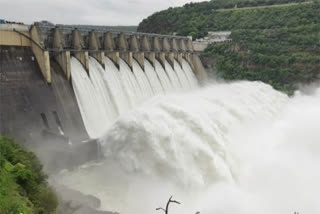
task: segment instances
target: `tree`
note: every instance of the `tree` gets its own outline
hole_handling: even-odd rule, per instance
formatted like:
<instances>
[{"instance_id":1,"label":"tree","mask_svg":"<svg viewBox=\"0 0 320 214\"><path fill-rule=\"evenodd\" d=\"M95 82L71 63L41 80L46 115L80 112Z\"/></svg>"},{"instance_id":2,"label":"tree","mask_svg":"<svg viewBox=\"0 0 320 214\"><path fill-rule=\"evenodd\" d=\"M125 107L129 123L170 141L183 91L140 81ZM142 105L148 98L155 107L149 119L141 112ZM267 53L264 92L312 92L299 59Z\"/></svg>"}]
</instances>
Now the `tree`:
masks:
<instances>
[{"instance_id":1,"label":"tree","mask_svg":"<svg viewBox=\"0 0 320 214\"><path fill-rule=\"evenodd\" d=\"M172 200L172 197L174 196L171 196L168 201L166 205L166 208L165 209L160 207L155 209L157 210L161 210L165 212L165 214L168 214L169 212L169 207L170 203L172 203L181 204L181 203L175 200Z\"/></svg>"}]
</instances>

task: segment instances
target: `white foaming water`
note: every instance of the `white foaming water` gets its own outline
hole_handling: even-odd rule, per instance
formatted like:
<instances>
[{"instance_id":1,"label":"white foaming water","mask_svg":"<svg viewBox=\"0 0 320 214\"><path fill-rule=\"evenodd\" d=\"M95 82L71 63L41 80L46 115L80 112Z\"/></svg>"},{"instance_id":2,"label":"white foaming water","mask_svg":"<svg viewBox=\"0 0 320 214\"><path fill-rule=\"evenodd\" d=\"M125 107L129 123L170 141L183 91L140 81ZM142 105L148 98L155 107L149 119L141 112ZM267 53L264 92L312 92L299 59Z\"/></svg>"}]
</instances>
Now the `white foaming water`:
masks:
<instances>
[{"instance_id":1,"label":"white foaming water","mask_svg":"<svg viewBox=\"0 0 320 214\"><path fill-rule=\"evenodd\" d=\"M76 97L78 104L86 129L88 133L92 138L96 138L102 135L106 130L104 127L110 125L111 121L110 122L109 116L106 110L106 105L102 97L103 97L100 90L97 90L98 86L96 88L91 81L87 73L79 61L72 57L71 60L71 68L72 84ZM93 66L92 70L95 68ZM92 63L89 64L92 66Z\"/></svg>"},{"instance_id":2,"label":"white foaming water","mask_svg":"<svg viewBox=\"0 0 320 214\"><path fill-rule=\"evenodd\" d=\"M151 64L148 60L145 60L145 72L150 82L150 84L153 90L156 95L163 94L164 94L164 90L161 84L159 77L158 77L154 67Z\"/></svg>"},{"instance_id":3,"label":"white foaming water","mask_svg":"<svg viewBox=\"0 0 320 214\"><path fill-rule=\"evenodd\" d=\"M179 90L183 88L183 86L182 86L178 77L175 71L169 63L168 61L165 61L165 70L171 82L173 87L175 90Z\"/></svg>"},{"instance_id":4,"label":"white foaming water","mask_svg":"<svg viewBox=\"0 0 320 214\"><path fill-rule=\"evenodd\" d=\"M120 63L120 67L121 79L123 82L124 89L130 100L131 106L134 106L142 102L143 99L142 92L138 83L133 73L130 68L125 61L120 58L119 65Z\"/></svg>"},{"instance_id":5,"label":"white foaming water","mask_svg":"<svg viewBox=\"0 0 320 214\"><path fill-rule=\"evenodd\" d=\"M94 58L89 57L89 76L79 62L74 58L72 58L72 75L77 99L84 123L90 137L97 138L101 136L119 116L125 113L134 107L146 101L155 95L162 94L166 92L172 91L173 88L169 79L162 67L158 69L156 63L156 68L159 73L159 79L155 70L147 60L145 60L145 73L136 60L133 60L133 69L131 70L124 60L120 59L119 65L120 71L109 58L105 57L105 70ZM180 70L178 76L175 75L175 71L169 69L168 72L175 76L178 82L180 77L185 86L181 89L186 89L190 88L185 78L184 71ZM97 104L97 108L92 107ZM187 72L192 72L192 70L188 70ZM158 61L158 66L161 66ZM193 88L198 86L196 84ZM97 119L101 116L100 120Z\"/></svg>"},{"instance_id":6,"label":"white foaming water","mask_svg":"<svg viewBox=\"0 0 320 214\"><path fill-rule=\"evenodd\" d=\"M96 94L101 102L101 104L103 108L108 116L108 124L113 123L118 116L118 113L114 104L113 97L109 88L108 82L105 81L106 77L105 78L106 72L103 68L93 57L89 57L89 62L90 78L96 90Z\"/></svg>"},{"instance_id":7,"label":"white foaming water","mask_svg":"<svg viewBox=\"0 0 320 214\"><path fill-rule=\"evenodd\" d=\"M87 194L91 194L102 200L102 209L117 211L126 214L156 213L155 208L164 206L170 195L183 204L170 206L170 213L199 213L242 214L271 213L278 214L299 212L300 213L318 213L320 206L316 198L320 189L318 182L320 173L317 167L320 163L320 134L318 128L320 121L320 89L310 96L299 94L290 99L285 95L276 91L269 86L258 82L238 82L230 84L218 84L191 92L156 97L118 120L101 140L106 160L93 166L85 166L73 171L60 174L57 179L62 183Z\"/></svg>"},{"instance_id":8,"label":"white foaming water","mask_svg":"<svg viewBox=\"0 0 320 214\"><path fill-rule=\"evenodd\" d=\"M154 94L153 90L145 73L140 66L136 60L134 58L133 63L133 72L141 89L142 94L143 96L143 100L146 100L154 95Z\"/></svg>"},{"instance_id":9,"label":"white foaming water","mask_svg":"<svg viewBox=\"0 0 320 214\"><path fill-rule=\"evenodd\" d=\"M188 62L184 59L182 61L182 66L183 70L185 73L190 85L191 85L191 88L195 88L198 84L197 80L196 79L195 74L193 72L191 67Z\"/></svg>"},{"instance_id":10,"label":"white foaming water","mask_svg":"<svg viewBox=\"0 0 320 214\"><path fill-rule=\"evenodd\" d=\"M155 60L155 70L160 80L161 84L165 91L166 92L172 92L174 89L174 87L167 74L160 62L157 60Z\"/></svg>"},{"instance_id":11,"label":"white foaming water","mask_svg":"<svg viewBox=\"0 0 320 214\"><path fill-rule=\"evenodd\" d=\"M105 71L104 80L109 87L112 98L119 114L123 113L129 110L130 106L129 100L128 96L123 88L123 83L120 79L120 72L111 60L107 57L105 57L105 67L106 67Z\"/></svg>"},{"instance_id":12,"label":"white foaming water","mask_svg":"<svg viewBox=\"0 0 320 214\"><path fill-rule=\"evenodd\" d=\"M187 78L185 73L182 69L182 68L179 63L175 60L174 61L174 69L183 88L186 89L190 89L191 87L191 86Z\"/></svg>"}]
</instances>

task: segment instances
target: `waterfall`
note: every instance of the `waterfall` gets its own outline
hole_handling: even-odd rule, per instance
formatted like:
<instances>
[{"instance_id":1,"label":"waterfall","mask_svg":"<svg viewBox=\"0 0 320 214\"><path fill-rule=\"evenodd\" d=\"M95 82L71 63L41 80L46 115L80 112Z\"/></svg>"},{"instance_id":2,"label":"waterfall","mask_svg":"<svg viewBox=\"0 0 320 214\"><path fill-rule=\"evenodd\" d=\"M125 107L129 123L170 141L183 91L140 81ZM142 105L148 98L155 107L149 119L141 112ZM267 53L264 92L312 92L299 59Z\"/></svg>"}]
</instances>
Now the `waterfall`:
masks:
<instances>
[{"instance_id":1,"label":"waterfall","mask_svg":"<svg viewBox=\"0 0 320 214\"><path fill-rule=\"evenodd\" d=\"M147 59L145 62L145 72L152 88L154 92L154 94L158 95L160 94L164 94L164 89L161 84L160 80L157 74L155 69Z\"/></svg>"},{"instance_id":2,"label":"waterfall","mask_svg":"<svg viewBox=\"0 0 320 214\"><path fill-rule=\"evenodd\" d=\"M105 72L103 76L106 83L109 87L113 102L116 107L118 114L128 111L129 108L130 110L130 104L128 100L129 99L127 94L126 93L123 89L123 83L120 78L120 73L118 69L112 61L107 57L105 57Z\"/></svg>"},{"instance_id":3,"label":"waterfall","mask_svg":"<svg viewBox=\"0 0 320 214\"><path fill-rule=\"evenodd\" d=\"M137 61L134 58L133 63L133 72L141 89L142 95L143 96L143 100L146 100L154 95L154 93L147 76L146 74L141 68Z\"/></svg>"},{"instance_id":4,"label":"waterfall","mask_svg":"<svg viewBox=\"0 0 320 214\"><path fill-rule=\"evenodd\" d=\"M132 71L124 60L120 59L119 64L119 70L115 65L108 57L105 57L105 69L93 58L89 56L89 75L78 61L72 57L71 69L72 77L72 81L77 100L85 126L90 137L95 138L100 137L116 121L118 117L127 112L136 106L140 105L150 99L155 95L159 95L173 91L190 89L197 87L197 81L191 69L185 64L186 70L175 61L173 69L166 60L165 63L166 71L157 60L154 68L149 61L145 60L144 71L135 59L133 61ZM190 84L187 77L189 75L194 84Z\"/></svg>"},{"instance_id":5,"label":"waterfall","mask_svg":"<svg viewBox=\"0 0 320 214\"><path fill-rule=\"evenodd\" d=\"M175 70L178 77L179 81L181 84L182 88L186 89L190 89L191 87L191 86L188 80L184 71L183 70L183 69L179 63L175 60L174 63L174 70Z\"/></svg>"},{"instance_id":6,"label":"waterfall","mask_svg":"<svg viewBox=\"0 0 320 214\"><path fill-rule=\"evenodd\" d=\"M181 82L180 84L180 79L178 77L176 72L169 63L168 61L165 61L165 70L171 82L174 89L175 90L176 90L182 89Z\"/></svg>"},{"instance_id":7,"label":"waterfall","mask_svg":"<svg viewBox=\"0 0 320 214\"><path fill-rule=\"evenodd\" d=\"M90 76L76 59L71 58L72 83L85 125L91 137L97 137L105 158L97 163L90 163L70 171L64 171L53 178L58 182L83 193L95 196L101 200L101 210L114 211L125 214L152 213L172 195L182 204L170 206L170 213L182 214L189 213L197 213L246 214L251 213L276 214L300 212L307 213L317 213L320 208L316 198L320 189L318 183L320 173L317 167L320 163L319 131L320 115L319 104L320 88L307 95L297 91L294 97L289 97L264 83L243 81L230 83L217 83L198 89L192 69L186 61L182 60L182 68L176 61L174 69L166 61L164 67L156 60L154 67L147 61L144 72L135 61L133 71L121 59L119 71L107 57L105 71L94 59L90 58Z\"/></svg>"},{"instance_id":8,"label":"waterfall","mask_svg":"<svg viewBox=\"0 0 320 214\"><path fill-rule=\"evenodd\" d=\"M71 58L71 68L72 84L78 104L82 117L85 126L88 133L92 138L96 138L102 135L105 131L104 127L110 125L110 121L109 116L107 113L105 104L102 98L104 95L99 92L89 77L87 71L83 67L79 61L74 58ZM92 66L92 63L89 64Z\"/></svg>"},{"instance_id":9,"label":"waterfall","mask_svg":"<svg viewBox=\"0 0 320 214\"><path fill-rule=\"evenodd\" d=\"M96 96L97 94L99 100L101 100L101 103L108 116L108 118L110 122L114 122L118 115L118 113L116 109L115 103L112 98L114 98L113 97L110 92L109 86L105 80L108 77L105 77L106 73L102 66L93 58L89 56L89 60L90 78L92 82L92 83L96 90Z\"/></svg>"},{"instance_id":10,"label":"waterfall","mask_svg":"<svg viewBox=\"0 0 320 214\"><path fill-rule=\"evenodd\" d=\"M157 75L158 75L160 82L163 87L165 92L169 92L173 91L173 86L166 72L163 67L158 60L155 60L155 70Z\"/></svg>"},{"instance_id":11,"label":"waterfall","mask_svg":"<svg viewBox=\"0 0 320 214\"><path fill-rule=\"evenodd\" d=\"M218 213L227 214L238 213L242 214L253 213L292 213L292 210L302 210L308 213L316 213L320 208L317 202L319 169L314 168L320 163L318 143L320 139L318 129L320 111L318 107L320 96L320 88L312 95L297 94L291 98L275 90L271 86L258 82L238 82L229 84L217 84L187 92L182 92L159 96L135 108L127 114L119 117L100 140L106 159L98 164L88 165L75 170L59 174L58 181L86 194L91 194L102 200L102 209L127 213L152 213L154 209L165 203L169 195L174 195L174 199L179 200L183 204L170 207L172 213Z\"/></svg>"},{"instance_id":12,"label":"waterfall","mask_svg":"<svg viewBox=\"0 0 320 214\"><path fill-rule=\"evenodd\" d=\"M195 88L198 84L194 73L193 74L192 69L188 62L184 59L182 61L182 65L183 71L184 71L187 78L191 87L191 88Z\"/></svg>"}]
</instances>

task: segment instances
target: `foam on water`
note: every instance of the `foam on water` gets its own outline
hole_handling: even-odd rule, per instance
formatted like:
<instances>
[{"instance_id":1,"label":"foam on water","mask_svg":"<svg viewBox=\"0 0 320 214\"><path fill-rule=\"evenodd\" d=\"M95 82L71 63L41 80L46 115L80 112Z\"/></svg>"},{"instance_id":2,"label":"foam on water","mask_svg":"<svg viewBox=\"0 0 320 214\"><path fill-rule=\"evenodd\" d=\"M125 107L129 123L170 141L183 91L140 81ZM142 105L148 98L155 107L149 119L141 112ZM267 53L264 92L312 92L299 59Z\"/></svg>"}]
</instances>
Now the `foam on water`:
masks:
<instances>
[{"instance_id":1,"label":"foam on water","mask_svg":"<svg viewBox=\"0 0 320 214\"><path fill-rule=\"evenodd\" d=\"M318 124L320 123L320 89L316 90L313 95L296 94L292 99L260 82L239 82L228 84L216 84L195 91L158 96L118 119L110 128L101 140L106 159L98 164L84 167L60 174L57 179L62 183L85 193L94 195L102 200L102 209L134 214L147 213L156 213L155 208L163 206L170 195L174 195L174 199L181 201L182 205L174 205L170 207L172 213L205 213L238 214L273 213L277 214L298 212L303 213L317 213L320 209L317 197L319 190L318 180L320 173L317 167L320 163L320 153Z\"/></svg>"}]
</instances>

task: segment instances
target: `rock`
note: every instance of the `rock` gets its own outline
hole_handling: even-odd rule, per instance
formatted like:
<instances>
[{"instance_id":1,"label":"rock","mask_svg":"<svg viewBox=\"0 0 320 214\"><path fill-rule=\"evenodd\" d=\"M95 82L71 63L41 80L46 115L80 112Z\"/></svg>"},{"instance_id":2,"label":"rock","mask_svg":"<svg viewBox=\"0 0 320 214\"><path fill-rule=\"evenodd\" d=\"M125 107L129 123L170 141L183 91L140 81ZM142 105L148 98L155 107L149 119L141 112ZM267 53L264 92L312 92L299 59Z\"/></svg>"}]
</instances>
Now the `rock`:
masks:
<instances>
[{"instance_id":1,"label":"rock","mask_svg":"<svg viewBox=\"0 0 320 214\"><path fill-rule=\"evenodd\" d=\"M59 213L64 214L118 214L116 213L107 211L103 211L97 210L100 208L101 202L99 199L91 195L86 195L78 191L74 190L71 189L63 185L58 184L56 183L52 183L54 184L50 184L55 188L59 201L59 205L58 209Z\"/></svg>"}]
</instances>

